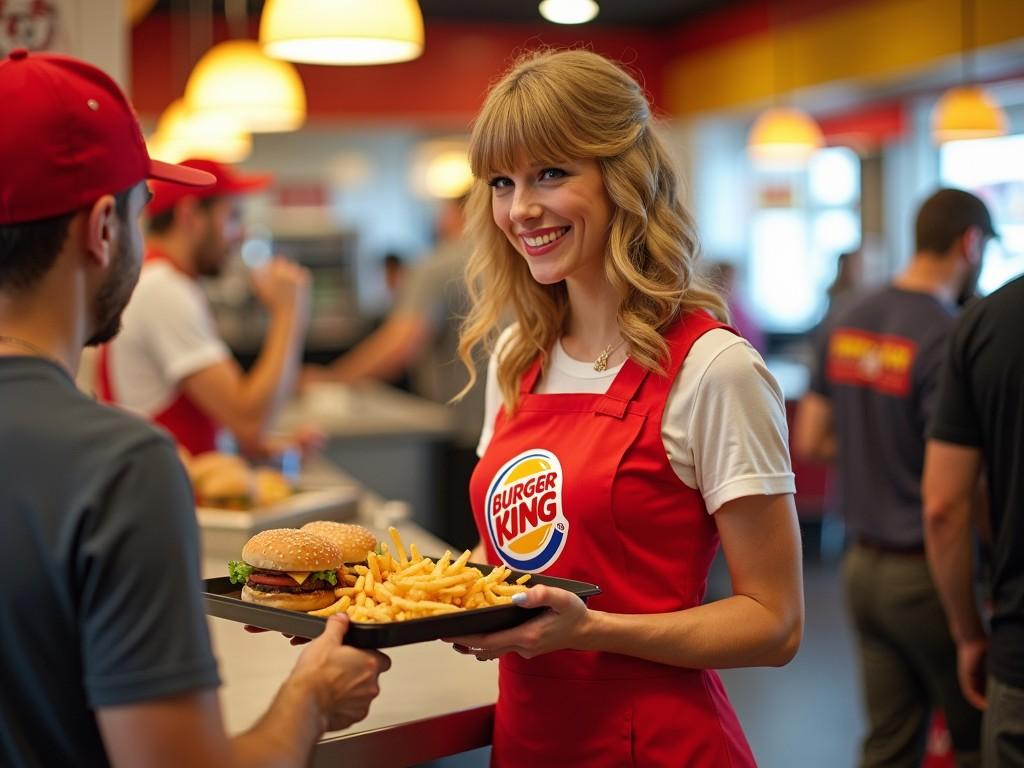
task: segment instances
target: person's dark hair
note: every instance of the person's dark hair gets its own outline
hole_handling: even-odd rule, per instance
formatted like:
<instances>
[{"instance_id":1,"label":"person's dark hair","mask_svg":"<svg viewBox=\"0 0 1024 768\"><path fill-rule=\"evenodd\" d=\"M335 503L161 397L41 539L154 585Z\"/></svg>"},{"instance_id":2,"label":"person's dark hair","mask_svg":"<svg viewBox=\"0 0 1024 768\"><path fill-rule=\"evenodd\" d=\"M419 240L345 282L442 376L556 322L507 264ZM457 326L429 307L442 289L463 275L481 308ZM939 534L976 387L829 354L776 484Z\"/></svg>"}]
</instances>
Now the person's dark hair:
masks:
<instances>
[{"instance_id":1,"label":"person's dark hair","mask_svg":"<svg viewBox=\"0 0 1024 768\"><path fill-rule=\"evenodd\" d=\"M0 291L25 291L33 288L52 267L67 238L70 223L79 210L46 219L0 226ZM132 188L114 194L116 213L121 222L126 223L128 219L128 201Z\"/></svg>"},{"instance_id":2,"label":"person's dark hair","mask_svg":"<svg viewBox=\"0 0 1024 768\"><path fill-rule=\"evenodd\" d=\"M146 227L146 231L150 234L161 235L165 234L170 230L174 223L174 206L153 216L149 217ZM208 211L219 198L219 196L210 196L212 197L200 198L197 202L197 207L201 210Z\"/></svg>"},{"instance_id":3,"label":"person's dark hair","mask_svg":"<svg viewBox=\"0 0 1024 768\"><path fill-rule=\"evenodd\" d=\"M915 225L915 250L944 254L969 227L978 227L985 236L992 237L995 233L990 214L984 203L976 196L963 190L946 188L939 190L924 201L917 214Z\"/></svg>"}]
</instances>

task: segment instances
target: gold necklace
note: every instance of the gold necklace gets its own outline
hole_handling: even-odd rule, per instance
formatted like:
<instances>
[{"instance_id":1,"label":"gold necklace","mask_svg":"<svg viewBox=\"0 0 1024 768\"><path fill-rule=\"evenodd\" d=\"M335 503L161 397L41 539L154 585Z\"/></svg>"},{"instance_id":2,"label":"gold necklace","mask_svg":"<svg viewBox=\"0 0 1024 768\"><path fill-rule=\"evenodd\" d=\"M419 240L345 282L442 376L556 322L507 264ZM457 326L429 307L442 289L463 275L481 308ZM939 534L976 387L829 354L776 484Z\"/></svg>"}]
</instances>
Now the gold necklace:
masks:
<instances>
[{"instance_id":1,"label":"gold necklace","mask_svg":"<svg viewBox=\"0 0 1024 768\"><path fill-rule=\"evenodd\" d=\"M621 346L625 343L625 339L620 339L618 343L608 345L600 354L594 362L593 366L594 370L599 372L604 371L608 368L608 364L609 356Z\"/></svg>"}]
</instances>

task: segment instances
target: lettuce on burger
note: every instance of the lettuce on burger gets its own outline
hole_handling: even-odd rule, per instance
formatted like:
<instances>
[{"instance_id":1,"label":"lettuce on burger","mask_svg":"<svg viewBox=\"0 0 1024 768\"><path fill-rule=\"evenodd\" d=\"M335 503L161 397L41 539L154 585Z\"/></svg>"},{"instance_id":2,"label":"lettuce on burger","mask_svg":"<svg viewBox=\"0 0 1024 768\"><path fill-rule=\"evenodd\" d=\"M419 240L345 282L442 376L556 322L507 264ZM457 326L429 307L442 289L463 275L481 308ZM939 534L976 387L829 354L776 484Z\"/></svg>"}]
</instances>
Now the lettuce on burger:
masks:
<instances>
[{"instance_id":1,"label":"lettuce on burger","mask_svg":"<svg viewBox=\"0 0 1024 768\"><path fill-rule=\"evenodd\" d=\"M247 542L242 551L242 561L229 561L229 575L232 583L243 584L241 595L243 601L289 610L304 611L318 610L336 602L333 588L337 583L337 570L343 567L343 555L335 544L311 533L295 529L273 529L259 532Z\"/></svg>"}]
</instances>

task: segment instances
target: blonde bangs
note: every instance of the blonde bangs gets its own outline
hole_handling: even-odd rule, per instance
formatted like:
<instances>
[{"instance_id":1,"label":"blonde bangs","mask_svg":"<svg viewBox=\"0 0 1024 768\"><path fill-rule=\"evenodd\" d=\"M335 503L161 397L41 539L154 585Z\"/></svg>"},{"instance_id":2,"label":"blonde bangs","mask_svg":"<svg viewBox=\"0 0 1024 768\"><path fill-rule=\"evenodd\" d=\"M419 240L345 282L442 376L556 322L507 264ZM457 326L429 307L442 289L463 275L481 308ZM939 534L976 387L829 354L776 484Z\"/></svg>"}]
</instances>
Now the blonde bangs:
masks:
<instances>
[{"instance_id":1,"label":"blonde bangs","mask_svg":"<svg viewBox=\"0 0 1024 768\"><path fill-rule=\"evenodd\" d=\"M536 164L554 164L586 157L584 149L574 137L575 132L568 119L559 114L559 99L539 78L531 78L529 72L524 72L520 78L507 84L504 88L491 94L473 128L470 144L469 156L472 172L477 178L486 180L494 175L513 170L521 161Z\"/></svg>"}]
</instances>

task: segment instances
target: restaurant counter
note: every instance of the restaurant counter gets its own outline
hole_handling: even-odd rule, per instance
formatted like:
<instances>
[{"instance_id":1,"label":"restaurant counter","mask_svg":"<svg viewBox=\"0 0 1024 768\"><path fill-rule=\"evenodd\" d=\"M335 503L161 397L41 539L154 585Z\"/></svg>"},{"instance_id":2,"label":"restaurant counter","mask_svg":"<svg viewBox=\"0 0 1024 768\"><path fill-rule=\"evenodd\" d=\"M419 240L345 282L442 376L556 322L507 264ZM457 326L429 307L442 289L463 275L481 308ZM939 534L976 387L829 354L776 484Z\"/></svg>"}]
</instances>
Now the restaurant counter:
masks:
<instances>
[{"instance_id":1,"label":"restaurant counter","mask_svg":"<svg viewBox=\"0 0 1024 768\"><path fill-rule=\"evenodd\" d=\"M377 768L400 768L490 745L494 704L497 694L497 664L458 654L447 644L436 641L383 650L392 660L392 668L381 676L381 693L371 707L369 717L346 730L325 734L315 751L313 766L373 766ZM291 670L302 647L293 647L278 633L250 634L238 623L210 617L209 626L223 684L219 692L227 730L234 735L248 728L260 717ZM372 528L380 540L386 540L386 525L395 524L407 546L414 542L424 554L439 555L448 547L411 521L394 520L396 505L377 502L370 494L360 512L360 522ZM204 579L226 575L226 562L208 557L203 560Z\"/></svg>"}]
</instances>

